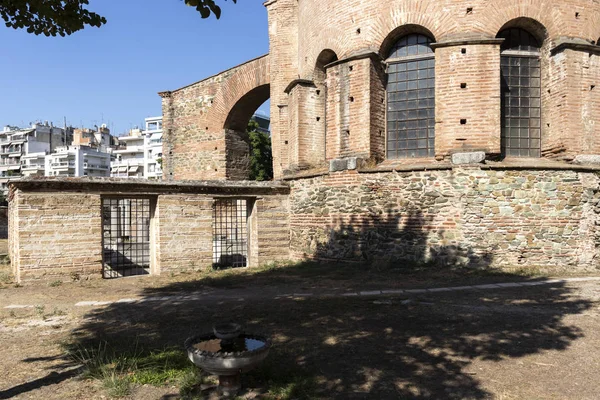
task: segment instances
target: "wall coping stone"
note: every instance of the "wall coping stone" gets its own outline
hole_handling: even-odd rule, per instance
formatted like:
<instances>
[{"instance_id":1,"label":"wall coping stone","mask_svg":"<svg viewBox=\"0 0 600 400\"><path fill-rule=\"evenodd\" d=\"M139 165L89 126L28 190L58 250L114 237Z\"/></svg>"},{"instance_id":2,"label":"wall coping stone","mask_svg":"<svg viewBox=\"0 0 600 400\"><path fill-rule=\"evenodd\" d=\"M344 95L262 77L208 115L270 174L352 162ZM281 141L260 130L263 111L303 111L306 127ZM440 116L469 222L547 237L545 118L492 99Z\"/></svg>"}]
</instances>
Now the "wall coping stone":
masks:
<instances>
[{"instance_id":1,"label":"wall coping stone","mask_svg":"<svg viewBox=\"0 0 600 400\"><path fill-rule=\"evenodd\" d=\"M289 94L294 87L298 85L310 86L311 87L316 87L313 81L312 80L304 79L295 79L285 88L284 93Z\"/></svg>"},{"instance_id":2,"label":"wall coping stone","mask_svg":"<svg viewBox=\"0 0 600 400\"><path fill-rule=\"evenodd\" d=\"M379 165L375 167L367 167L363 166L356 169L357 173L367 174L387 172L411 172L424 171L447 170L466 168L472 168L486 170L537 170L587 172L600 172L600 165L585 165L573 164L551 160L532 158L515 159L514 158L496 162L487 160L484 164L458 165L454 165L450 162L426 162L411 164L387 163ZM282 179L287 182L289 181L319 177L329 175L331 171L324 169L320 169L286 176Z\"/></svg>"},{"instance_id":3,"label":"wall coping stone","mask_svg":"<svg viewBox=\"0 0 600 400\"><path fill-rule=\"evenodd\" d=\"M592 53L600 53L600 46L591 43L583 39L579 38L559 37L555 42L555 46L549 51L553 55L563 50L568 49L582 51Z\"/></svg>"},{"instance_id":4,"label":"wall coping stone","mask_svg":"<svg viewBox=\"0 0 600 400\"><path fill-rule=\"evenodd\" d=\"M169 93L169 97L174 93L190 87L196 85L205 81L216 77L237 68L258 60L269 56L269 53L262 55L249 60L237 65L231 67L218 73L212 75L200 80L182 87L169 91L163 91L157 93L162 97L162 93L163 94Z\"/></svg>"},{"instance_id":5,"label":"wall coping stone","mask_svg":"<svg viewBox=\"0 0 600 400\"><path fill-rule=\"evenodd\" d=\"M262 182L252 181L150 181L143 179L131 179L90 177L36 177L34 178L26 178L10 181L8 186L12 189L18 189L33 192L44 192L51 191L97 193L108 194L130 195L187 194L234 195L245 195L249 196L264 195L289 194L290 190L288 183L277 181Z\"/></svg>"},{"instance_id":6,"label":"wall coping stone","mask_svg":"<svg viewBox=\"0 0 600 400\"><path fill-rule=\"evenodd\" d=\"M369 50L369 51L352 55L348 57L334 61L324 66L325 69L327 69L334 66L352 61L359 60L367 58L370 58L381 61L382 60L381 56L377 53Z\"/></svg>"},{"instance_id":7,"label":"wall coping stone","mask_svg":"<svg viewBox=\"0 0 600 400\"><path fill-rule=\"evenodd\" d=\"M469 39L451 40L439 42L431 43L430 46L434 50L438 48L458 46L465 45L499 45L504 42L504 38L478 38L476 39Z\"/></svg>"}]
</instances>

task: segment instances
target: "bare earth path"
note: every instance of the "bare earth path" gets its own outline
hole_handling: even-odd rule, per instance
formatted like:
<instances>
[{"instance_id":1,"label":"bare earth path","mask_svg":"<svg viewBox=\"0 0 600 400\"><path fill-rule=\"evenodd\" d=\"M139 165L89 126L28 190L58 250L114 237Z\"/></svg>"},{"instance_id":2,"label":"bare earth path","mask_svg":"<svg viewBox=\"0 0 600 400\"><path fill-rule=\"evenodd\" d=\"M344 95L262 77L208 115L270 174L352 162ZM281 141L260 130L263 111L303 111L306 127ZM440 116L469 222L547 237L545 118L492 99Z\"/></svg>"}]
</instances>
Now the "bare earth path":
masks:
<instances>
[{"instance_id":1,"label":"bare earth path","mask_svg":"<svg viewBox=\"0 0 600 400\"><path fill-rule=\"evenodd\" d=\"M534 286L492 286L454 290L412 291L409 286L391 285L395 293L379 294L370 286L361 297L357 286L307 285L295 286L288 283L251 289L247 286L205 287L169 280L145 278L65 284L58 286L8 287L0 290L0 399L99 399L108 397L99 382L79 379L77 366L64 357L62 341L105 340L110 343L135 340L158 349L178 345L191 333L208 330L216 321L238 320L251 330L268 333L274 339L274 349L263 369L248 377L247 386L269 386L268 375L291 380L303 375L310 383L310 392L297 391L292 398L352 398L393 399L398 398L597 399L600 388L598 373L600 369L600 280L557 280ZM144 399L177 399L178 387L136 387L129 398ZM104 305L74 305L85 300L112 301ZM323 292L340 294L336 297L316 297ZM28 308L4 308L9 305L33 305ZM138 300L116 302L130 298Z\"/></svg>"}]
</instances>

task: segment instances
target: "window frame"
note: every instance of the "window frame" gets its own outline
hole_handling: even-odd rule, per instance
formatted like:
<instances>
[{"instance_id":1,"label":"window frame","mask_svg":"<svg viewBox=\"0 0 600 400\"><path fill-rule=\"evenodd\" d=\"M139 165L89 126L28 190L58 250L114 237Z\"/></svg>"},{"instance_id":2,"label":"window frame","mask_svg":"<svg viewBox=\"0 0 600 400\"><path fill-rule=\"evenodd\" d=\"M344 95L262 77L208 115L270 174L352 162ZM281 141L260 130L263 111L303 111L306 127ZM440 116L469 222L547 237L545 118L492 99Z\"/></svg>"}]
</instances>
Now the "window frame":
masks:
<instances>
[{"instance_id":1,"label":"window frame","mask_svg":"<svg viewBox=\"0 0 600 400\"><path fill-rule=\"evenodd\" d=\"M435 51L430 45L435 42L431 36L421 33L410 33L399 38L393 45L390 51L390 55L394 52L397 45L400 41L411 36L426 36L429 40L428 45L432 52L425 54L419 54L396 57L389 57L384 60L386 77L385 90L385 111L384 115L385 127L385 144L384 148L385 160L394 160L431 159L435 157L435 117L436 109L435 104L436 96L435 91L436 87L435 72ZM413 157L408 156L392 158L388 157L389 141L389 137L390 133L389 128L389 95L388 86L390 73L389 66L403 63L425 61L426 60L434 60L434 70L433 103L434 101L433 110L434 114L433 118L434 124L433 123L434 140L432 149L427 144L426 151L431 151L434 155L421 156L417 155ZM412 150L417 151L421 149L406 149L407 151ZM428 135L425 140L430 140ZM419 44L417 40L417 45Z\"/></svg>"}]
</instances>

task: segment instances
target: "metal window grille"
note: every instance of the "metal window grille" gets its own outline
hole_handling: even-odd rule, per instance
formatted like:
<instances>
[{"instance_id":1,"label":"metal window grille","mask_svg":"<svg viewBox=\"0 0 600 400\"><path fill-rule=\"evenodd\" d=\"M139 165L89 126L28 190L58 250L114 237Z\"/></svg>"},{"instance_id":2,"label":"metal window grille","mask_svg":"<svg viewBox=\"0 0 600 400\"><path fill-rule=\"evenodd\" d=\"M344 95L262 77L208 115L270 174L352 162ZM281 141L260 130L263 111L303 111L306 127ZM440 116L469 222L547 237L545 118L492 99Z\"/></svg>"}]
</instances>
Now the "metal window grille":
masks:
<instances>
[{"instance_id":1,"label":"metal window grille","mask_svg":"<svg viewBox=\"0 0 600 400\"><path fill-rule=\"evenodd\" d=\"M537 40L527 31L514 28L501 32L498 36L506 39L502 46L501 61L501 127L502 131L501 138L502 153L506 156L529 157L540 157L541 153L541 74L539 45Z\"/></svg>"},{"instance_id":2,"label":"metal window grille","mask_svg":"<svg viewBox=\"0 0 600 400\"><path fill-rule=\"evenodd\" d=\"M413 34L400 39L394 47L388 59L387 78L387 158L429 157L434 156L435 138L435 62L430 45L432 41L428 36Z\"/></svg>"},{"instance_id":3,"label":"metal window grille","mask_svg":"<svg viewBox=\"0 0 600 400\"><path fill-rule=\"evenodd\" d=\"M150 235L151 203L149 198L102 198L103 262L103 278L113 278L136 275L148 274L150 267Z\"/></svg>"},{"instance_id":4,"label":"metal window grille","mask_svg":"<svg viewBox=\"0 0 600 400\"><path fill-rule=\"evenodd\" d=\"M247 201L244 199L215 199L213 206L213 268L242 267L247 267L248 250Z\"/></svg>"}]
</instances>

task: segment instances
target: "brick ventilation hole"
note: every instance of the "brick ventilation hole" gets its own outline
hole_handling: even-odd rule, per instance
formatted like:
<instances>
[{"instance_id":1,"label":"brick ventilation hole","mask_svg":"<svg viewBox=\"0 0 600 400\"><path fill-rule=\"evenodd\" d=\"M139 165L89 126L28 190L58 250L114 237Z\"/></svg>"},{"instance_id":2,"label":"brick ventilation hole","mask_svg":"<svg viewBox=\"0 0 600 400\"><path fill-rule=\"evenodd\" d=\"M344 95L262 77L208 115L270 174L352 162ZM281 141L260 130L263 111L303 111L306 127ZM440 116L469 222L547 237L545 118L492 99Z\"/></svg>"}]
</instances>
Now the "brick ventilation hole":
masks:
<instances>
[{"instance_id":1,"label":"brick ventilation hole","mask_svg":"<svg viewBox=\"0 0 600 400\"><path fill-rule=\"evenodd\" d=\"M467 50L466 48L462 48L461 51L462 54L466 54Z\"/></svg>"},{"instance_id":2,"label":"brick ventilation hole","mask_svg":"<svg viewBox=\"0 0 600 400\"><path fill-rule=\"evenodd\" d=\"M466 125L467 123L467 119L460 119L460 124L462 125Z\"/></svg>"},{"instance_id":3,"label":"brick ventilation hole","mask_svg":"<svg viewBox=\"0 0 600 400\"><path fill-rule=\"evenodd\" d=\"M350 135L350 131L348 130L345 131L346 135L350 136L348 135Z\"/></svg>"},{"instance_id":4,"label":"brick ventilation hole","mask_svg":"<svg viewBox=\"0 0 600 400\"><path fill-rule=\"evenodd\" d=\"M353 71L353 66L349 66L349 71Z\"/></svg>"},{"instance_id":5,"label":"brick ventilation hole","mask_svg":"<svg viewBox=\"0 0 600 400\"><path fill-rule=\"evenodd\" d=\"M216 148L215 146L215 151L218 150L217 146Z\"/></svg>"},{"instance_id":6,"label":"brick ventilation hole","mask_svg":"<svg viewBox=\"0 0 600 400\"><path fill-rule=\"evenodd\" d=\"M206 126L205 130L209 130L208 126L207 128Z\"/></svg>"},{"instance_id":7,"label":"brick ventilation hole","mask_svg":"<svg viewBox=\"0 0 600 400\"><path fill-rule=\"evenodd\" d=\"M469 15L471 15L473 12L473 7L468 7L466 10L466 14Z\"/></svg>"},{"instance_id":8,"label":"brick ventilation hole","mask_svg":"<svg viewBox=\"0 0 600 400\"><path fill-rule=\"evenodd\" d=\"M578 19L579 19L580 13L578 12L575 13L575 18Z\"/></svg>"},{"instance_id":9,"label":"brick ventilation hole","mask_svg":"<svg viewBox=\"0 0 600 400\"><path fill-rule=\"evenodd\" d=\"M461 83L460 86L460 88L464 89L467 88L467 83Z\"/></svg>"},{"instance_id":10,"label":"brick ventilation hole","mask_svg":"<svg viewBox=\"0 0 600 400\"><path fill-rule=\"evenodd\" d=\"M320 92L320 90L316 90L316 94L319 95L320 95L321 90Z\"/></svg>"},{"instance_id":11,"label":"brick ventilation hole","mask_svg":"<svg viewBox=\"0 0 600 400\"><path fill-rule=\"evenodd\" d=\"M350 96L349 99L350 102L354 102L354 97L352 96Z\"/></svg>"},{"instance_id":12,"label":"brick ventilation hole","mask_svg":"<svg viewBox=\"0 0 600 400\"><path fill-rule=\"evenodd\" d=\"M361 33L361 29L359 27L356 31L357 34L360 34Z\"/></svg>"},{"instance_id":13,"label":"brick ventilation hole","mask_svg":"<svg viewBox=\"0 0 600 400\"><path fill-rule=\"evenodd\" d=\"M284 143L286 146L288 143L287 139Z\"/></svg>"},{"instance_id":14,"label":"brick ventilation hole","mask_svg":"<svg viewBox=\"0 0 600 400\"><path fill-rule=\"evenodd\" d=\"M590 91L594 89L596 85L591 85L590 87Z\"/></svg>"},{"instance_id":15,"label":"brick ventilation hole","mask_svg":"<svg viewBox=\"0 0 600 400\"><path fill-rule=\"evenodd\" d=\"M316 117L317 122L320 121L321 118L320 117Z\"/></svg>"}]
</instances>

